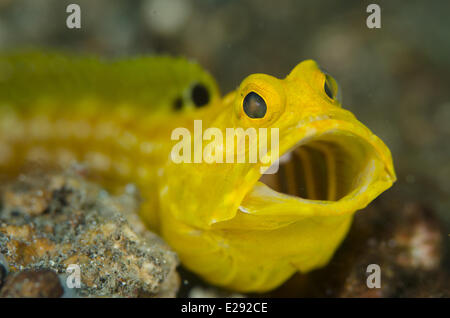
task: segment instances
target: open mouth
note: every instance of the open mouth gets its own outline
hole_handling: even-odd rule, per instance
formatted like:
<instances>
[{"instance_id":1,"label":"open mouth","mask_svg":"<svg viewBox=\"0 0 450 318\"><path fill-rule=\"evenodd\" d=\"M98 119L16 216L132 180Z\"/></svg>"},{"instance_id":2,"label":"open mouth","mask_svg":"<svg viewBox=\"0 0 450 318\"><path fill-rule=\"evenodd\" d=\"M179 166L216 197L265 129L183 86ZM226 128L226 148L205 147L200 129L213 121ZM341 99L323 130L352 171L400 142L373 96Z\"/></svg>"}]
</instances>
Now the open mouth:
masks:
<instances>
[{"instance_id":1,"label":"open mouth","mask_svg":"<svg viewBox=\"0 0 450 318\"><path fill-rule=\"evenodd\" d=\"M289 134L284 135L284 139L280 140L281 150L278 162L279 168L276 174L261 174L240 203L238 210L243 213L274 218L264 224L265 228L276 228L283 224L291 222L298 217L340 215L351 213L363 208L381 193L392 185L396 178L393 168L391 155L385 144L360 123L350 117L350 120L318 120L303 126Z\"/></svg>"},{"instance_id":2,"label":"open mouth","mask_svg":"<svg viewBox=\"0 0 450 318\"><path fill-rule=\"evenodd\" d=\"M368 167L374 157L374 150L372 146L357 136L349 133L337 133L329 132L313 138L296 146L281 156L279 160L279 168L276 174L265 174L258 180L277 192L309 200L338 201L356 190L371 181Z\"/></svg>"}]
</instances>

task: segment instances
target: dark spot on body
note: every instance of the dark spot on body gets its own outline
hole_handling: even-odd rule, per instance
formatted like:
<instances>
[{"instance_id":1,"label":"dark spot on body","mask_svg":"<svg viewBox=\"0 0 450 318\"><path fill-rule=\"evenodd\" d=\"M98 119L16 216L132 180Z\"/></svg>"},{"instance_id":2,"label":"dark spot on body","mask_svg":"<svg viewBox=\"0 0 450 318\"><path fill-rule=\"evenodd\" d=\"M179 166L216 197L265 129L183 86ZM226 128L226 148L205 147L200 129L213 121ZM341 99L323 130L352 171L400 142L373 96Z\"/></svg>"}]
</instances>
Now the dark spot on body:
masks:
<instances>
[{"instance_id":1,"label":"dark spot on body","mask_svg":"<svg viewBox=\"0 0 450 318\"><path fill-rule=\"evenodd\" d=\"M179 97L175 99L173 103L173 110L178 111L180 111L183 107L183 101L181 97Z\"/></svg>"},{"instance_id":2,"label":"dark spot on body","mask_svg":"<svg viewBox=\"0 0 450 318\"><path fill-rule=\"evenodd\" d=\"M210 99L210 95L209 92L206 87L202 84L195 84L193 88L192 87L191 96L192 100L196 107L200 107L204 106L209 103Z\"/></svg>"}]
</instances>

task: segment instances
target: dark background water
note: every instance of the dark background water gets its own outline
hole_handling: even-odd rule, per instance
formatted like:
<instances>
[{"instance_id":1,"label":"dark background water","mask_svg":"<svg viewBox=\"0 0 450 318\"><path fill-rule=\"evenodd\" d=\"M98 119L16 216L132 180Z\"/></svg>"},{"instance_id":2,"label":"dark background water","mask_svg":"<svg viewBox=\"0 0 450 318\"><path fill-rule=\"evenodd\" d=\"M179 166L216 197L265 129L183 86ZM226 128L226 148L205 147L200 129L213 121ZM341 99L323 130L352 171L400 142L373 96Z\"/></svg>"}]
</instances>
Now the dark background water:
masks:
<instances>
[{"instance_id":1,"label":"dark background water","mask_svg":"<svg viewBox=\"0 0 450 318\"><path fill-rule=\"evenodd\" d=\"M0 50L33 46L55 47L74 51L94 53L104 56L126 56L140 54L162 54L181 55L197 61L211 72L218 81L223 93L235 88L246 75L257 72L283 77L302 59L312 58L337 79L342 89L344 107L348 108L364 123L387 143L393 153L398 182L385 195L394 203L418 202L436 213L446 233L450 233L450 30L450 1L313 1L284 0L272 1L248 0L243 1L231 0L161 0L117 1L105 0L77 1L82 11L82 29L66 29L66 6L76 1L47 0L34 0L24 1L0 0ZM373 2L381 6L381 29L368 29L366 25L366 6Z\"/></svg>"}]
</instances>

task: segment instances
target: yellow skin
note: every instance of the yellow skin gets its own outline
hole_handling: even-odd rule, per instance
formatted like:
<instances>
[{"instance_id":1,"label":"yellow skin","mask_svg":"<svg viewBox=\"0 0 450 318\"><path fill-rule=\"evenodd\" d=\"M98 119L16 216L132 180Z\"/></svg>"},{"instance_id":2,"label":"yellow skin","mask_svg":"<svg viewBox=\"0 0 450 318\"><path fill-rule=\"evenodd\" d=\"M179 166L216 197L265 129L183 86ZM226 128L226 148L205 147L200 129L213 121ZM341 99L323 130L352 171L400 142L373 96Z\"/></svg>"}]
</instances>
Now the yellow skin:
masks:
<instances>
[{"instance_id":1,"label":"yellow skin","mask_svg":"<svg viewBox=\"0 0 450 318\"><path fill-rule=\"evenodd\" d=\"M91 176L111 190L115 190L130 182L137 184L143 196L142 211L147 211L146 220L152 228L158 228L157 212L158 208L157 187L157 171L165 162L171 147L170 140L171 131L185 122L190 123L221 96L213 78L196 64L181 58L161 57L140 57L126 60L106 61L91 57L71 56L53 52L27 51L0 55L0 176L13 177L32 164L68 166L75 162L81 162L88 166ZM197 108L192 96L193 87L199 83L208 91L209 99L207 104Z\"/></svg>"},{"instance_id":2,"label":"yellow skin","mask_svg":"<svg viewBox=\"0 0 450 318\"><path fill-rule=\"evenodd\" d=\"M88 68L84 59L60 72L67 73L84 68L88 70L85 80L95 78L94 82L108 82L100 89L86 90L83 83L71 97L59 90L35 91L4 74L5 64L14 65L12 73L29 80L20 64L8 57L0 60L0 77L7 90L0 90L0 147L6 155L0 156L1 171L11 173L19 171L25 162L37 160L64 165L73 160L83 161L111 187L131 181L139 185L144 200L140 214L152 229L157 229L168 243L176 250L183 264L211 283L244 292L262 292L277 287L297 271L306 272L325 265L347 233L354 213L368 204L396 180L391 155L387 147L336 100L337 86L333 79L325 75L312 60L301 62L284 80L261 74L249 75L238 88L221 99L215 83L204 71L178 59L143 59L132 67L133 62L122 62L123 69L113 63L91 75L89 71L99 62L91 61ZM280 156L294 149L301 154L307 198L276 192L261 182L261 163L174 163L168 155L176 141L170 140L171 132L178 127L185 127L193 133L193 119L202 119L204 131L208 127L220 128L225 136L225 128L254 127L279 128L279 148ZM173 100L179 95L185 96L193 82L202 82L209 90L209 104L197 110L189 106L176 114L173 110ZM255 92L264 99L268 110L263 118L252 119L243 111L243 100L249 92ZM107 97L120 78L128 78L138 71L158 80L145 87L146 77L139 78L126 89L117 93L113 99ZM33 55L24 58L36 66L51 66L53 59L40 59ZM324 178L317 173L317 161L311 156L320 154L327 172ZM133 87L146 88L150 94L137 99L133 94ZM20 96L31 97L23 101L9 94L19 87ZM163 78L165 73L176 74L176 81ZM331 99L324 90L325 81L332 92ZM48 71L42 71L42 81L48 82ZM141 70L147 65L152 65L147 73ZM114 68L117 73L107 73ZM66 78L69 85L74 81Z\"/></svg>"}]
</instances>

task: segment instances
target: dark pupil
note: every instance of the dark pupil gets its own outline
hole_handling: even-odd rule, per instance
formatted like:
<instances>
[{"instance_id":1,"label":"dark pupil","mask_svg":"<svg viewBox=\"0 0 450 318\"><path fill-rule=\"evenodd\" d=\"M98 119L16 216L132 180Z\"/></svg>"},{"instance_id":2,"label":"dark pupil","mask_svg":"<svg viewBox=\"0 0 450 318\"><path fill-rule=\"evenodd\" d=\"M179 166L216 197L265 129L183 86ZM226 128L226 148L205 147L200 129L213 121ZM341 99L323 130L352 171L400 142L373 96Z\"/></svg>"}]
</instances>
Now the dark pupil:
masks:
<instances>
[{"instance_id":1,"label":"dark pupil","mask_svg":"<svg viewBox=\"0 0 450 318\"><path fill-rule=\"evenodd\" d=\"M328 97L332 99L334 98L331 88L329 86L328 81L325 81L324 86L325 93L326 93Z\"/></svg>"},{"instance_id":2,"label":"dark pupil","mask_svg":"<svg viewBox=\"0 0 450 318\"><path fill-rule=\"evenodd\" d=\"M201 107L209 103L210 98L209 93L205 86L201 84L196 84L192 89L191 93L191 97L193 102L197 107Z\"/></svg>"},{"instance_id":3,"label":"dark pupil","mask_svg":"<svg viewBox=\"0 0 450 318\"><path fill-rule=\"evenodd\" d=\"M251 118L262 118L266 115L267 108L266 104L262 97L261 97L257 94L254 92L250 92L244 99L243 103L243 107L246 114Z\"/></svg>"}]
</instances>

